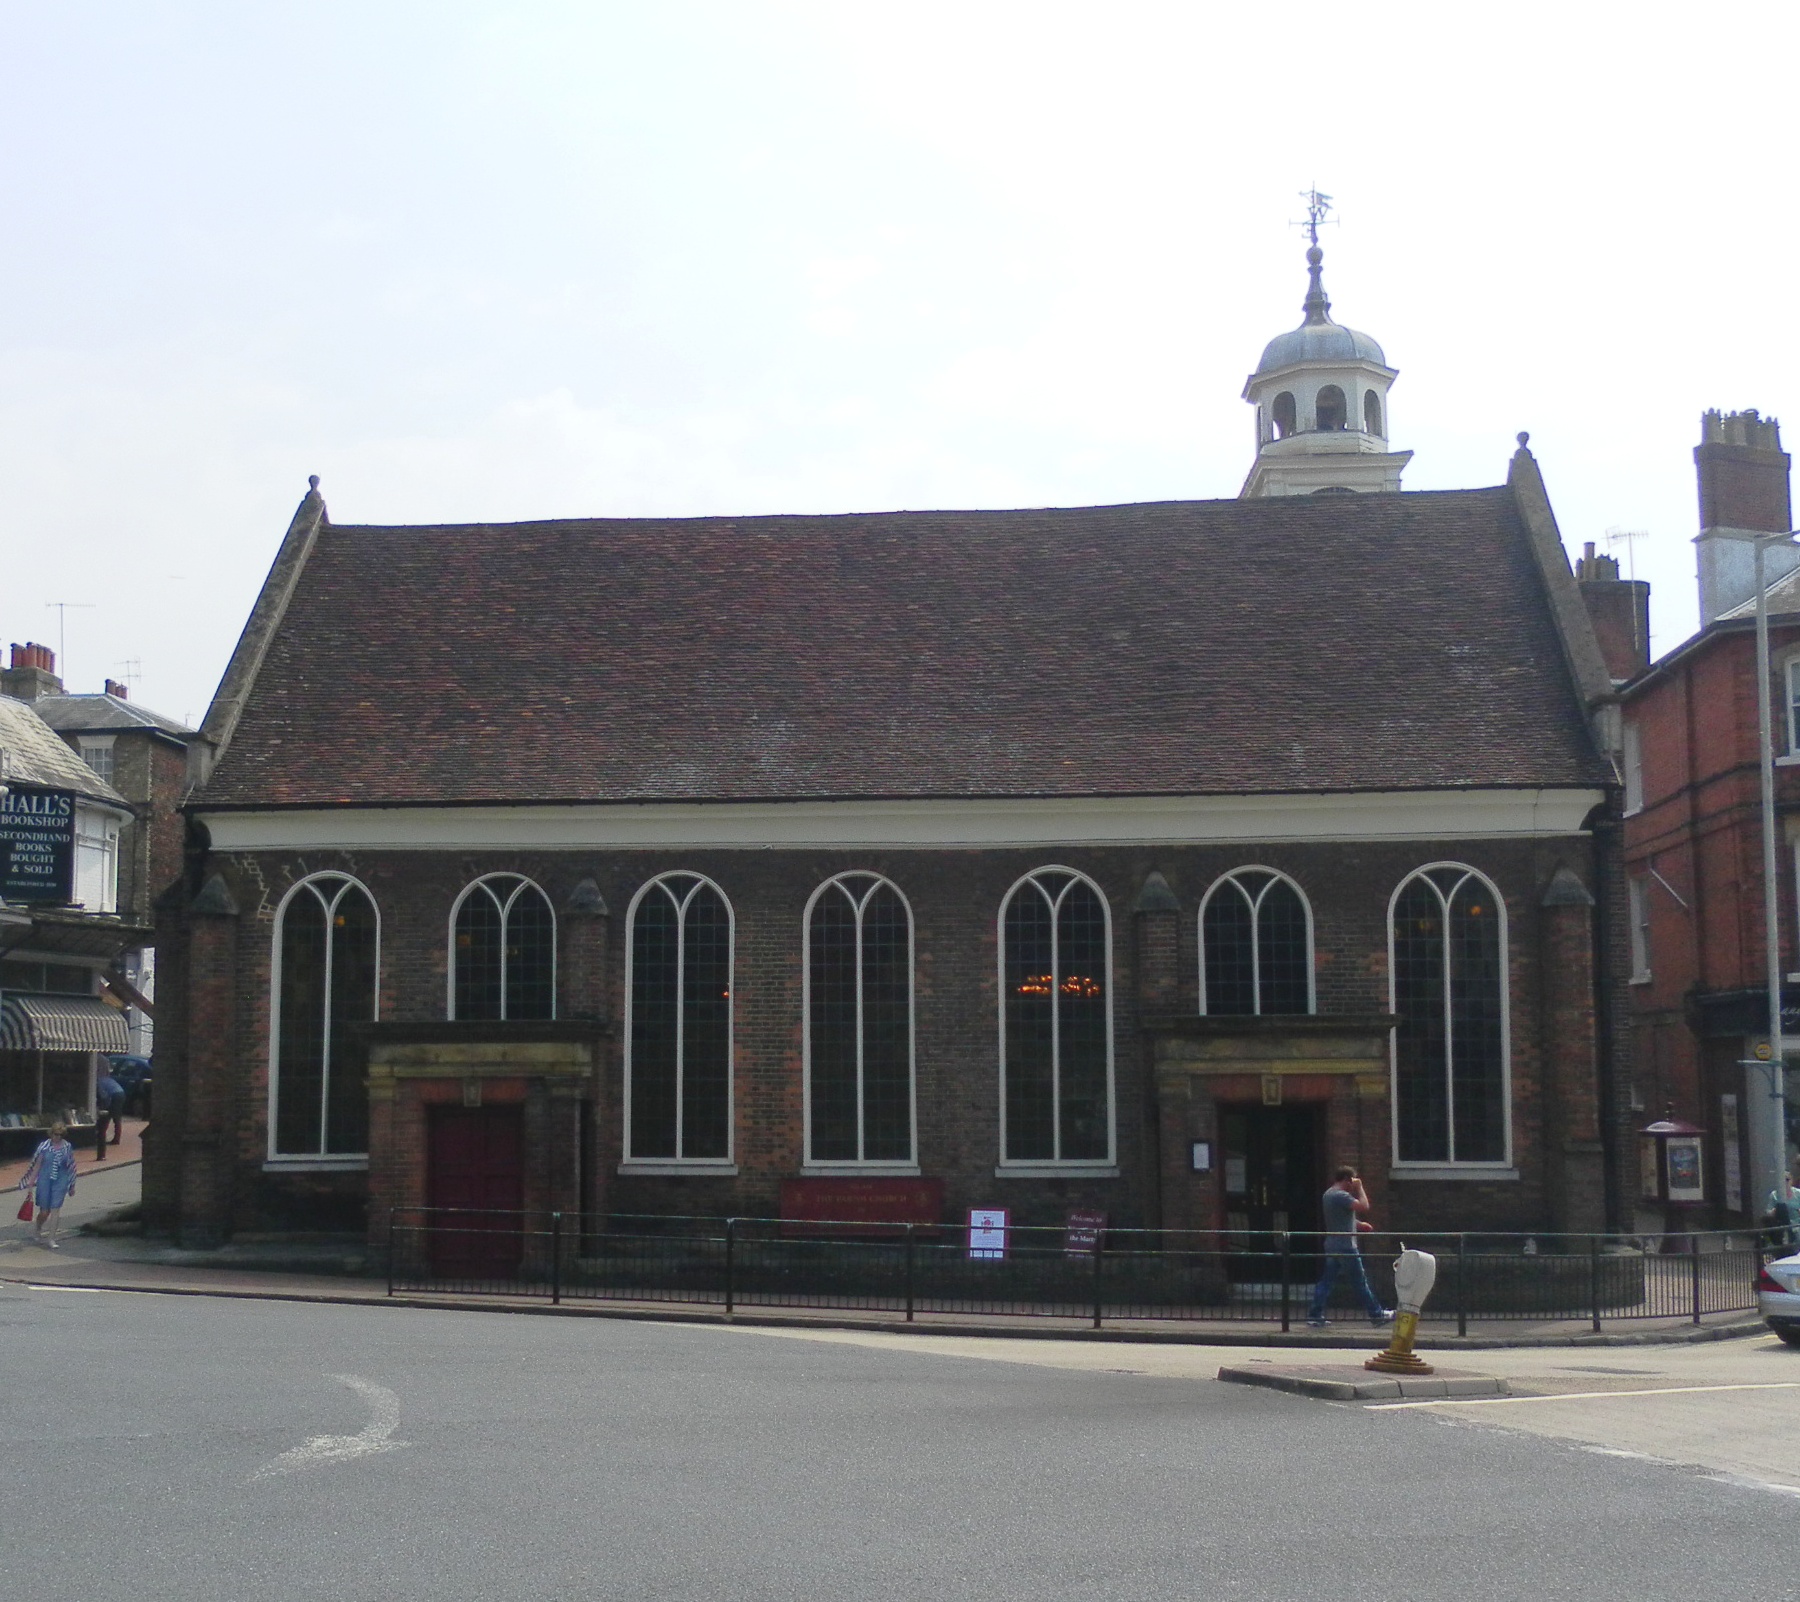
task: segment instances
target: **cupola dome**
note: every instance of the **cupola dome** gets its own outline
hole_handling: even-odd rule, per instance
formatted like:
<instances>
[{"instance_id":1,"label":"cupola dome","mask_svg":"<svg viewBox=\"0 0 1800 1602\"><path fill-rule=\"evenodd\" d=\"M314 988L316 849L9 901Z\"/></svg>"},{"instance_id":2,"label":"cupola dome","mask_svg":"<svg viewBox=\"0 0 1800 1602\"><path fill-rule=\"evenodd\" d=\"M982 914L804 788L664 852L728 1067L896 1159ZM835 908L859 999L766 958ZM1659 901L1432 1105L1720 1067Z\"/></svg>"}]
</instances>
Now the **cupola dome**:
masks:
<instances>
[{"instance_id":1,"label":"cupola dome","mask_svg":"<svg viewBox=\"0 0 1800 1602\"><path fill-rule=\"evenodd\" d=\"M1314 192L1308 196L1312 239L1306 255L1310 279L1300 326L1270 340L1242 395L1256 408L1257 456L1240 495L1246 497L1352 491L1397 491L1410 452L1393 452L1388 445L1388 392L1397 375L1373 337L1333 321L1322 281L1323 253L1317 242L1317 226L1329 199Z\"/></svg>"},{"instance_id":2,"label":"cupola dome","mask_svg":"<svg viewBox=\"0 0 1800 1602\"><path fill-rule=\"evenodd\" d=\"M1366 361L1386 367L1385 356L1379 343L1370 336L1331 320L1330 305L1322 286L1322 251L1316 244L1306 252L1312 282L1304 305L1305 319L1299 327L1275 337L1265 348L1255 373L1258 377L1301 362L1324 361Z\"/></svg>"}]
</instances>

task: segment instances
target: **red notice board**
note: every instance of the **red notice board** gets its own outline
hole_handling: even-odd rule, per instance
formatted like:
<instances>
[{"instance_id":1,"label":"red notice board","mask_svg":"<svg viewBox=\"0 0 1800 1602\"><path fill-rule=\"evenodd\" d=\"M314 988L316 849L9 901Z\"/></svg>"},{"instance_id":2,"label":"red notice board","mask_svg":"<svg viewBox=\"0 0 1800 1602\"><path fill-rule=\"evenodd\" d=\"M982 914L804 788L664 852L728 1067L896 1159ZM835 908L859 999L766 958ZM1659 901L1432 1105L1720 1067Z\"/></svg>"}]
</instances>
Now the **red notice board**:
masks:
<instances>
[{"instance_id":1,"label":"red notice board","mask_svg":"<svg viewBox=\"0 0 1800 1602\"><path fill-rule=\"evenodd\" d=\"M788 1178L781 1183L781 1218L788 1227L783 1233L817 1233L878 1234L906 1224L938 1226L943 1221L944 1187L942 1179L899 1177L832 1177ZM832 1224L848 1226L836 1231L821 1226Z\"/></svg>"}]
</instances>

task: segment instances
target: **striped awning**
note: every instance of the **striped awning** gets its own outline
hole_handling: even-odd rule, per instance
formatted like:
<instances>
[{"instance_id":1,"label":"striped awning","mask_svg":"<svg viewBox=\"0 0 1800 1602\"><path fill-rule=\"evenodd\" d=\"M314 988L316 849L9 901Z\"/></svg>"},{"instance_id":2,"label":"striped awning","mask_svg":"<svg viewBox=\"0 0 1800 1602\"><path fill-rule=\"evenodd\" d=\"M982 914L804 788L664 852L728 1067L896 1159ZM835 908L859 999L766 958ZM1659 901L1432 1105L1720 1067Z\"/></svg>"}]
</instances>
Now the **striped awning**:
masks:
<instances>
[{"instance_id":1,"label":"striped awning","mask_svg":"<svg viewBox=\"0 0 1800 1602\"><path fill-rule=\"evenodd\" d=\"M0 1006L0 1049L116 1053L130 1050L126 1022L121 1010L99 999L83 997L8 996Z\"/></svg>"}]
</instances>

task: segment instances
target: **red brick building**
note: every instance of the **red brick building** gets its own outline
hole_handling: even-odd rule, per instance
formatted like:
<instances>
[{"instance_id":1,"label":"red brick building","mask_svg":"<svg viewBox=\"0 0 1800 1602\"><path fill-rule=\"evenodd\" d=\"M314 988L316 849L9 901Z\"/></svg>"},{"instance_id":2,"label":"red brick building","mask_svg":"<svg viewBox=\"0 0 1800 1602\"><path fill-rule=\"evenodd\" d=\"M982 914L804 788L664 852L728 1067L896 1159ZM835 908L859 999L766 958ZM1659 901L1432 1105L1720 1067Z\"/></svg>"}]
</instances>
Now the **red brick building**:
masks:
<instances>
[{"instance_id":1,"label":"red brick building","mask_svg":"<svg viewBox=\"0 0 1800 1602\"><path fill-rule=\"evenodd\" d=\"M952 1219L975 1205L1050 1224L1081 1208L1125 1226L1307 1230L1334 1165L1360 1165L1383 1223L1408 1229L1593 1230L1617 1214L1627 1136L1614 1087L1628 1083L1615 682L1589 610L1616 634L1616 587L1577 583L1524 436L1504 486L1456 493L1399 494L1408 454L1389 445L1391 367L1377 342L1332 320L1315 237L1301 326L1270 341L1244 392L1257 417L1257 459L1240 500L1017 511L371 528L331 524L315 485L294 519L203 728L188 872L164 900L157 1117L146 1150L146 1211L197 1242L247 1227L366 1223L379 1249L391 1208L450 1205L607 1213Z\"/></svg>"},{"instance_id":2,"label":"red brick building","mask_svg":"<svg viewBox=\"0 0 1800 1602\"><path fill-rule=\"evenodd\" d=\"M1766 1197L1754 1193L1750 1098L1768 1093L1767 1068L1752 1065L1768 1040L1752 551L1742 535L1790 530L1789 463L1772 418L1707 413L1696 455L1702 532L1698 538L1702 628L1631 683L1624 693L1625 830L1633 957L1630 987L1637 1067L1628 1102L1640 1126L1668 1114L1705 1130L1701 1218L1712 1224L1741 1227L1761 1211ZM1782 971L1800 988L1795 940L1795 843L1800 812L1800 574L1792 573L1795 553L1776 547L1769 552L1772 675L1781 871ZM1799 988L1784 1001L1785 1029L1800 1025Z\"/></svg>"},{"instance_id":3,"label":"red brick building","mask_svg":"<svg viewBox=\"0 0 1800 1602\"><path fill-rule=\"evenodd\" d=\"M1408 1228L1587 1229L1605 1222L1611 1083L1630 1081L1617 1022L1616 782L1601 742L1614 690L1531 455L1521 446L1504 487L1456 493L1335 495L1042 511L370 528L332 525L316 489L302 502L205 726L212 769L193 800L190 869L165 900L158 1112L146 1156L151 1215L197 1241L253 1226L383 1223L388 1207L433 1202L695 1215L876 1204L951 1217L970 1205L1008 1205L1021 1223L1094 1207L1119 1225L1304 1228L1335 1162L1361 1165L1385 1223Z\"/></svg>"}]
</instances>

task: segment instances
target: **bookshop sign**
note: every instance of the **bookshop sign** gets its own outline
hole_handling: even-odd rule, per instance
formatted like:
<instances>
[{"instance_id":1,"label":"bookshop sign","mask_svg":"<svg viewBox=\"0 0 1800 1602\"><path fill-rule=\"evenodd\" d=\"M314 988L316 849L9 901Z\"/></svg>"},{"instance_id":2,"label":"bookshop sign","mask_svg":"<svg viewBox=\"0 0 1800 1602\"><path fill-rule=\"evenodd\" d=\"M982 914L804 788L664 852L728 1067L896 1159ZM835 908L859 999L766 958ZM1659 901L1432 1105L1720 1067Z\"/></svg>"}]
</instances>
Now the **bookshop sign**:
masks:
<instances>
[{"instance_id":1,"label":"bookshop sign","mask_svg":"<svg viewBox=\"0 0 1800 1602\"><path fill-rule=\"evenodd\" d=\"M75 799L73 792L24 786L14 783L0 799L0 896L9 901L67 903L73 898Z\"/></svg>"}]
</instances>

